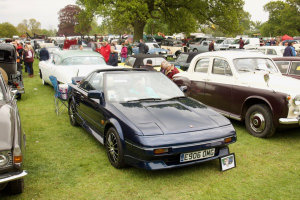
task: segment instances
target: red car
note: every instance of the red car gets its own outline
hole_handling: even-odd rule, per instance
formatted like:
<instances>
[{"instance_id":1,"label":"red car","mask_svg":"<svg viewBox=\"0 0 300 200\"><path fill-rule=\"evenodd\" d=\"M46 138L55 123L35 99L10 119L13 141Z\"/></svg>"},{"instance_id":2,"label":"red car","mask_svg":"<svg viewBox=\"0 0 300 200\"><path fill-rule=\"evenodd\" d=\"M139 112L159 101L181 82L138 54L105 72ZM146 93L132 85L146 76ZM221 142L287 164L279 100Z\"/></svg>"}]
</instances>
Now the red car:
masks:
<instances>
[{"instance_id":1,"label":"red car","mask_svg":"<svg viewBox=\"0 0 300 200\"><path fill-rule=\"evenodd\" d=\"M298 79L300 79L300 57L281 57L279 58L273 58L274 61L280 70L283 75L291 77Z\"/></svg>"}]
</instances>

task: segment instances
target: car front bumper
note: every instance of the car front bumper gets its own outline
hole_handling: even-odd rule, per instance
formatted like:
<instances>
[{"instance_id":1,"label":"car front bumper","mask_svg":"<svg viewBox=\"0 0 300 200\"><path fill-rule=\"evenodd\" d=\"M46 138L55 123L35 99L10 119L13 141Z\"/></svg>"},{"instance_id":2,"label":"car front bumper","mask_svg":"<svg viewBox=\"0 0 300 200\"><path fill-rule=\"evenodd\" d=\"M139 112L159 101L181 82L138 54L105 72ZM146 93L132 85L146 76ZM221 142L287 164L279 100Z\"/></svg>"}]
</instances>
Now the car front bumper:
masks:
<instances>
[{"instance_id":1,"label":"car front bumper","mask_svg":"<svg viewBox=\"0 0 300 200\"><path fill-rule=\"evenodd\" d=\"M279 121L280 124L289 125L293 125L291 124L298 125L296 124L300 125L300 117L296 117L298 118L280 118Z\"/></svg>"},{"instance_id":2,"label":"car front bumper","mask_svg":"<svg viewBox=\"0 0 300 200\"><path fill-rule=\"evenodd\" d=\"M0 176L0 184L3 183L9 182L12 181L23 178L24 177L28 174L27 173L26 171L21 171L23 172L13 172L4 174Z\"/></svg>"},{"instance_id":3,"label":"car front bumper","mask_svg":"<svg viewBox=\"0 0 300 200\"><path fill-rule=\"evenodd\" d=\"M236 135L230 132L225 136L214 139L197 139L192 142L184 142L190 140L192 133L185 133L184 136L186 137L182 137L178 134L175 134L171 137L166 137L167 141L163 139L164 135L158 138L155 143L153 141L149 142L157 145L149 147L139 146L126 140L125 162L130 165L140 168L151 170L157 170L173 168L186 166L208 161L211 160L218 159L218 158L229 154L229 150L228 145L232 143L236 142ZM192 161L184 162L180 162L180 155L183 153L187 153L200 151L214 148L215 152L214 156L207 158ZM160 148L168 149L168 152L163 154L154 154L154 149L162 149ZM226 143L224 138L231 138L231 142ZM152 137L144 137L149 141ZM178 144L178 141L182 141L185 143ZM142 143L146 144L147 140ZM198 134L200 138L202 134ZM198 137L194 135L194 139Z\"/></svg>"}]
</instances>

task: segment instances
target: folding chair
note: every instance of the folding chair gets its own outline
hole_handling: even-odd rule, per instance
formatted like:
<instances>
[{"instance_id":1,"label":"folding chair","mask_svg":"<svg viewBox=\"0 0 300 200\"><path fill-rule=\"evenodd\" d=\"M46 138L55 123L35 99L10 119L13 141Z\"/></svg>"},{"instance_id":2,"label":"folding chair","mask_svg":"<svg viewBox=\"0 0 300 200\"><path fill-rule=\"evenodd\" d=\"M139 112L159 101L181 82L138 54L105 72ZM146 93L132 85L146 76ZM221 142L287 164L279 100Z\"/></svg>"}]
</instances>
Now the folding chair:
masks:
<instances>
[{"instance_id":1,"label":"folding chair","mask_svg":"<svg viewBox=\"0 0 300 200\"><path fill-rule=\"evenodd\" d=\"M67 104L67 99L62 98L63 95L67 95L67 93L64 93L59 90L59 85L56 77L53 76L49 76L49 78L53 86L55 92L54 96L55 110L56 114L59 115L63 110L63 109L68 107Z\"/></svg>"}]
</instances>

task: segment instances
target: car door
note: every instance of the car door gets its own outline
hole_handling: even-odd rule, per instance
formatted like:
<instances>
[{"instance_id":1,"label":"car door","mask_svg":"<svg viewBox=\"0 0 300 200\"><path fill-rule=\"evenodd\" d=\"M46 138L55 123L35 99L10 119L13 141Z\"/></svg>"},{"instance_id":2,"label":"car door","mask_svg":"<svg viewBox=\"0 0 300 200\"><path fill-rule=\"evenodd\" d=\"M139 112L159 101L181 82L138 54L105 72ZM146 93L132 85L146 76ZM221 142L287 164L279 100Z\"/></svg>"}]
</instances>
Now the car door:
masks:
<instances>
[{"instance_id":1,"label":"car door","mask_svg":"<svg viewBox=\"0 0 300 200\"><path fill-rule=\"evenodd\" d=\"M278 67L280 71L283 75L287 75L289 70L290 62L291 61L275 61L275 62Z\"/></svg>"},{"instance_id":2,"label":"car door","mask_svg":"<svg viewBox=\"0 0 300 200\"><path fill-rule=\"evenodd\" d=\"M99 134L103 133L104 127L101 122L101 120L104 120L104 108L100 105L99 100L100 99L94 99L88 98L88 92L92 90L103 91L103 73L99 72L95 72L89 76L80 86L81 89L85 91L85 92L81 94L80 99L79 108L82 114L82 117L88 125L91 128Z\"/></svg>"},{"instance_id":3,"label":"car door","mask_svg":"<svg viewBox=\"0 0 300 200\"><path fill-rule=\"evenodd\" d=\"M207 104L208 105L223 111L228 112L230 111L232 94L231 95L232 89L232 85L234 84L235 80L232 73L229 63L224 59L220 58L213 58L212 62L212 66L209 71L206 82L205 89L206 98Z\"/></svg>"},{"instance_id":4,"label":"car door","mask_svg":"<svg viewBox=\"0 0 300 200\"><path fill-rule=\"evenodd\" d=\"M208 74L207 76L207 74L210 62L210 59L208 58L200 58L200 59L196 61L196 65L195 65L194 69L190 69L189 78L191 82L191 84L189 90L189 96L202 102L206 104L207 102L206 96L205 93L205 86Z\"/></svg>"}]
</instances>

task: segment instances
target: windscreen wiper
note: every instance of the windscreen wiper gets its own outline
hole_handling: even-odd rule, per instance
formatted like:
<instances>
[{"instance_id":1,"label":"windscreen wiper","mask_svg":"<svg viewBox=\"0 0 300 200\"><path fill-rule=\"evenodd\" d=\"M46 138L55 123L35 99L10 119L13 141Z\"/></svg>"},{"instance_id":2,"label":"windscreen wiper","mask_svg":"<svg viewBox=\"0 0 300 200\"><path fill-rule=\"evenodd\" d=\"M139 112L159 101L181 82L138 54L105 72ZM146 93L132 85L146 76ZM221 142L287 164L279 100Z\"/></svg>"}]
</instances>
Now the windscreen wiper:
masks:
<instances>
[{"instance_id":1,"label":"windscreen wiper","mask_svg":"<svg viewBox=\"0 0 300 200\"><path fill-rule=\"evenodd\" d=\"M185 96L174 96L176 97L167 98L169 99L164 99L164 101L172 100L176 99L185 98Z\"/></svg>"}]
</instances>

